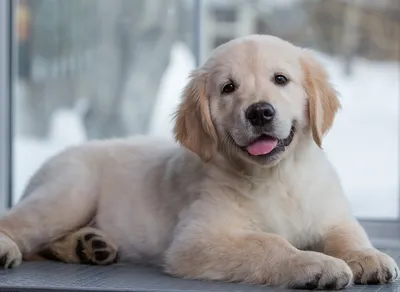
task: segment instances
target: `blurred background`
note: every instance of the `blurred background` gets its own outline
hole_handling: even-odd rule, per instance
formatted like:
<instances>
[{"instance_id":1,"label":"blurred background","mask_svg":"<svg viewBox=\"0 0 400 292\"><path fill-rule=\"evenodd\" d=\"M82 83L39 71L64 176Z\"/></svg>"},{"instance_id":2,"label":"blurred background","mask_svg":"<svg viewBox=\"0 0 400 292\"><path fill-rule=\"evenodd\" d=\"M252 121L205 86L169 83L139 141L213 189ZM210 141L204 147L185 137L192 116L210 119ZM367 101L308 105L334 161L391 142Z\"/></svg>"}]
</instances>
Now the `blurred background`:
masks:
<instances>
[{"instance_id":1,"label":"blurred background","mask_svg":"<svg viewBox=\"0 0 400 292\"><path fill-rule=\"evenodd\" d=\"M64 148L87 140L143 134L162 136L172 139L172 114L176 107L190 71L205 59L215 47L235 37L254 33L275 35L299 45L312 48L330 73L334 85L339 92L343 108L337 118L333 129L324 141L324 148L337 169L356 216L364 218L398 218L399 196L399 152L400 42L400 0L144 0L14 0L13 133L13 201L17 202L29 178L45 160Z\"/></svg>"}]
</instances>

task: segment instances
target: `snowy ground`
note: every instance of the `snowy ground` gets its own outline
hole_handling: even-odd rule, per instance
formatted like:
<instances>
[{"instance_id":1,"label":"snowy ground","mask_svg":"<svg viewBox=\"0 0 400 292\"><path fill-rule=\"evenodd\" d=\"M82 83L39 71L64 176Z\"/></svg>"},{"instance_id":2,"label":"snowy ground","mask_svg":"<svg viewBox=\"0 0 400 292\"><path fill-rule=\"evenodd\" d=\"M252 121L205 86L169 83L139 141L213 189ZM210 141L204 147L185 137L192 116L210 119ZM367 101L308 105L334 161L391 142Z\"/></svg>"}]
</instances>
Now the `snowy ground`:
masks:
<instances>
[{"instance_id":1,"label":"snowy ground","mask_svg":"<svg viewBox=\"0 0 400 292\"><path fill-rule=\"evenodd\" d=\"M331 160L337 169L355 214L360 217L377 217L394 218L398 215L399 196L398 170L399 152L399 102L400 72L398 63L376 63L364 60L357 60L353 77L349 78L343 76L340 63L336 60L325 56L319 56L330 73L333 83L340 93L343 109L338 115L334 127L324 141L324 147ZM18 200L27 180L45 159L69 145L85 141L85 134L78 116L72 111L59 111L53 116L52 133L48 141L39 141L25 137L17 136L15 140L14 163L15 167L14 184L14 203ZM177 44L171 52L172 61L163 78L158 97L158 101L151 126L150 135L163 136L172 139L171 132L172 128L171 117L180 97L181 91L187 80L188 73L194 66L194 59L184 45ZM68 135L64 132L68 129ZM61 131L64 135L58 135Z\"/></svg>"}]
</instances>

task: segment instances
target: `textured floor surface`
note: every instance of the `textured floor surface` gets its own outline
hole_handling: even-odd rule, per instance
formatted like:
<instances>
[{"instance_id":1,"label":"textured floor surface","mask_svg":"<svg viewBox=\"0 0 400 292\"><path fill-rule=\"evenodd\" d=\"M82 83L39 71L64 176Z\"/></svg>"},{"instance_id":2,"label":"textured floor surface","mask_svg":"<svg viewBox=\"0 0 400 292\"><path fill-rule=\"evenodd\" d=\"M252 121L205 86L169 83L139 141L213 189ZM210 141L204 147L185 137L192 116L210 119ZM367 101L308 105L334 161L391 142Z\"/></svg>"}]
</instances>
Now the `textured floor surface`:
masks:
<instances>
[{"instance_id":1,"label":"textured floor surface","mask_svg":"<svg viewBox=\"0 0 400 292\"><path fill-rule=\"evenodd\" d=\"M29 263L23 263L19 268L12 270L0 271L0 291L6 291L10 292L19 291L133 291L137 292L148 291L166 291L170 292L175 291L187 291L191 292L200 291L227 291L231 292L240 291L274 291L275 289L257 286L249 286L238 284L217 283L185 280L173 278L163 274L159 270L148 267L141 267L119 264L106 267L101 267L77 265L71 265L48 262L31 262ZM356 286L346 291L369 292L400 292L400 281L389 285ZM386 251L400 263L400 246L398 250L394 249Z\"/></svg>"}]
</instances>

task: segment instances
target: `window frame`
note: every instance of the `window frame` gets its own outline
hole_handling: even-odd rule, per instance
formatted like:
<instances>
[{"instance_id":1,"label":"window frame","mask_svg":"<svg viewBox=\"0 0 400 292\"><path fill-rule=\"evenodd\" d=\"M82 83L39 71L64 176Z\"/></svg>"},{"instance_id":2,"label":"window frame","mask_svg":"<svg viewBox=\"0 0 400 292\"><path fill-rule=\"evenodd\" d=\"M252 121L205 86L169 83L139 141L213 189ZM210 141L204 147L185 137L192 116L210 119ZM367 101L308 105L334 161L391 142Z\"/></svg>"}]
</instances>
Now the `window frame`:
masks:
<instances>
[{"instance_id":1,"label":"window frame","mask_svg":"<svg viewBox=\"0 0 400 292\"><path fill-rule=\"evenodd\" d=\"M1 0L0 3L0 213L5 211L11 207L12 199L12 167L13 133L12 128L13 124L12 97L13 92L12 88L13 48L13 26L12 24L13 0ZM392 220L375 218L371 219L363 217L357 217L357 219L366 230L375 245L391 245L400 246L400 194L398 194L398 201L393 203L398 204L398 217ZM194 47L196 66L199 66L202 59L203 21L204 0L194 0L194 17L193 21Z\"/></svg>"},{"instance_id":2,"label":"window frame","mask_svg":"<svg viewBox=\"0 0 400 292\"><path fill-rule=\"evenodd\" d=\"M12 127L11 120L12 116L11 105L11 92L12 88L11 81L11 70L12 66L11 49L11 31L12 27L11 22L11 0L0 1L0 213L5 212L10 206L11 202L12 180L11 171L12 163Z\"/></svg>"}]
</instances>

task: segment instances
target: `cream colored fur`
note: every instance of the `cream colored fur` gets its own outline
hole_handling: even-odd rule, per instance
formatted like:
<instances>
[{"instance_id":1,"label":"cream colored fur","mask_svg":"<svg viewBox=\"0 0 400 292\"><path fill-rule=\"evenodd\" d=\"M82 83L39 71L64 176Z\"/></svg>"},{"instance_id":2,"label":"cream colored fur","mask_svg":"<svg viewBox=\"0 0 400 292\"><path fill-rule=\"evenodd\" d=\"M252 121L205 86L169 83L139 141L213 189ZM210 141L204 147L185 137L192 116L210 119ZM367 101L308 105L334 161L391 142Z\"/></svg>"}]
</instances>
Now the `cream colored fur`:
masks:
<instances>
[{"instance_id":1,"label":"cream colored fur","mask_svg":"<svg viewBox=\"0 0 400 292\"><path fill-rule=\"evenodd\" d=\"M21 261L21 254L33 254L42 247L91 223L110 237L118 246L120 257L123 261L154 263L163 266L166 272L179 277L225 281L233 281L299 288L342 289L353 282L362 283L372 282L383 283L394 281L398 274L398 268L393 259L373 248L367 236L352 214L337 175L321 147L322 137L329 129L340 104L324 70L308 51L274 37L253 35L233 40L215 50L208 61L193 73L177 112L175 134L181 145L147 137L91 142L71 148L48 160L27 185L25 198L0 220L0 257L7 255L6 266L17 266ZM226 139L228 131L237 143L242 143L250 135L242 114L248 105L261 100L273 103L277 111L276 135L283 139L289 135L291 122L297 120L297 130L293 141L279 157L267 164L254 160ZM234 94L221 96L220 87L229 78L235 79L240 85ZM270 80L277 71L290 75L290 83L286 86L278 86Z\"/></svg>"}]
</instances>

